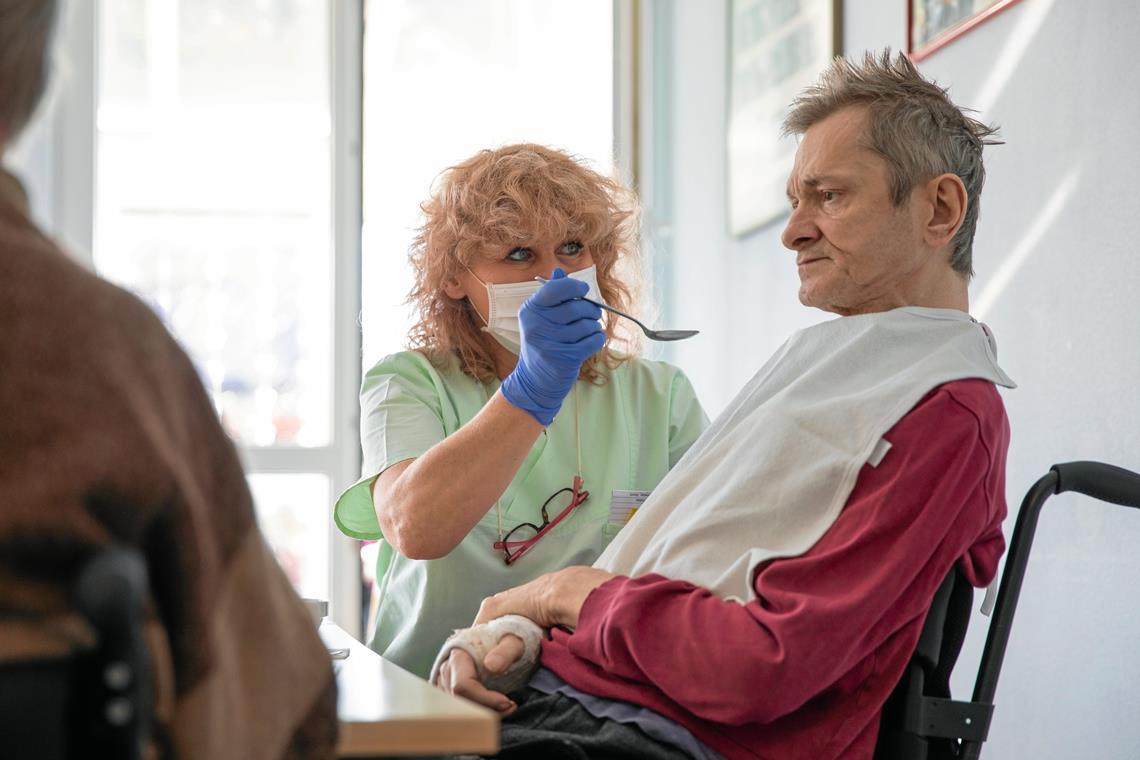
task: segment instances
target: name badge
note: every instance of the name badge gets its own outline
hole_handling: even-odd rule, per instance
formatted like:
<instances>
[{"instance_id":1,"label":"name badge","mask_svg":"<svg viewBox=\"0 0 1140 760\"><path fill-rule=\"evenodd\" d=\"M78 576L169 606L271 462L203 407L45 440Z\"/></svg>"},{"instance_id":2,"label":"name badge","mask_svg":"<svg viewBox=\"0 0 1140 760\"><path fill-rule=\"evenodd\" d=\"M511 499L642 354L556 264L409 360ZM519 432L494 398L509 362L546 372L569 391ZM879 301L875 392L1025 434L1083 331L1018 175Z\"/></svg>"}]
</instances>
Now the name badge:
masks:
<instances>
[{"instance_id":1,"label":"name badge","mask_svg":"<svg viewBox=\"0 0 1140 760\"><path fill-rule=\"evenodd\" d=\"M610 524L625 525L629 521L649 495L651 491L638 491L613 489L608 521Z\"/></svg>"}]
</instances>

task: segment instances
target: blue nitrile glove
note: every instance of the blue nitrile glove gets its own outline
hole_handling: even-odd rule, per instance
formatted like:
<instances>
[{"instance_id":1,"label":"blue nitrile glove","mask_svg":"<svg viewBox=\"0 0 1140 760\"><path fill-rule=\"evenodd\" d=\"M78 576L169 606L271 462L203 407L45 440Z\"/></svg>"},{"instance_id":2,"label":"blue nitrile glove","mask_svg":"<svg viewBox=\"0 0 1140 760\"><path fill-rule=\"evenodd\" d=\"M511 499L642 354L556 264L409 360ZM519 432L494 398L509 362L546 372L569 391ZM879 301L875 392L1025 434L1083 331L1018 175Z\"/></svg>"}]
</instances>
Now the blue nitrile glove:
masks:
<instances>
[{"instance_id":1,"label":"blue nitrile glove","mask_svg":"<svg viewBox=\"0 0 1140 760\"><path fill-rule=\"evenodd\" d=\"M590 291L587 283L567 277L563 270L555 269L550 280L546 283L525 302L519 313L521 347L516 367L502 383L500 390L510 403L529 413L545 427L551 423L578 377L582 363L603 347L606 338L600 323L601 310L594 304L579 299Z\"/></svg>"}]
</instances>

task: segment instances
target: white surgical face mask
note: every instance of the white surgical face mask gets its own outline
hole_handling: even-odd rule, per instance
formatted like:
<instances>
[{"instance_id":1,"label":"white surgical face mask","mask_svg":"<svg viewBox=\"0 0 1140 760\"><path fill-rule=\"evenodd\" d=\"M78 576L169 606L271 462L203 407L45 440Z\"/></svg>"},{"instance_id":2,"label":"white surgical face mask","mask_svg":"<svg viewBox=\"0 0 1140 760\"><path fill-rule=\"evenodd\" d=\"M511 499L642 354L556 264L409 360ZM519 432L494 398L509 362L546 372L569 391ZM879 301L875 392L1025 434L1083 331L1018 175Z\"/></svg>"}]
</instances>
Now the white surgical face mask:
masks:
<instances>
[{"instance_id":1,"label":"white surgical face mask","mask_svg":"<svg viewBox=\"0 0 1140 760\"><path fill-rule=\"evenodd\" d=\"M521 349L521 333L518 316L520 310L526 300L544 284L535 280L516 283L499 284L483 283L488 293L489 311L483 330L489 333L502 345L517 356ZM580 271L569 273L568 277L588 283L589 287L588 297L601 303L602 299L597 283L595 266L592 265Z\"/></svg>"}]
</instances>

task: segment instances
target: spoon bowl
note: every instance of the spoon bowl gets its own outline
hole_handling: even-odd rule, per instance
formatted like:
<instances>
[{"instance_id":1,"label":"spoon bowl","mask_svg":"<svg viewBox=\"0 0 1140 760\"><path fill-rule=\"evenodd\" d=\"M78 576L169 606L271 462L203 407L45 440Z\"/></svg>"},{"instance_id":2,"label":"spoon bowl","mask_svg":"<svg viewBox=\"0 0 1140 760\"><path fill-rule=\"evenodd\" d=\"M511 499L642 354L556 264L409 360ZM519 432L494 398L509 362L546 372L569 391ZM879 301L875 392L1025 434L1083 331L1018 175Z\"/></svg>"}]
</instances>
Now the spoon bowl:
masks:
<instances>
[{"instance_id":1,"label":"spoon bowl","mask_svg":"<svg viewBox=\"0 0 1140 760\"><path fill-rule=\"evenodd\" d=\"M645 335L652 340L659 341L673 341L686 339L699 334L699 330L674 330L670 329L660 330L654 330L647 328L642 324L638 323Z\"/></svg>"}]
</instances>

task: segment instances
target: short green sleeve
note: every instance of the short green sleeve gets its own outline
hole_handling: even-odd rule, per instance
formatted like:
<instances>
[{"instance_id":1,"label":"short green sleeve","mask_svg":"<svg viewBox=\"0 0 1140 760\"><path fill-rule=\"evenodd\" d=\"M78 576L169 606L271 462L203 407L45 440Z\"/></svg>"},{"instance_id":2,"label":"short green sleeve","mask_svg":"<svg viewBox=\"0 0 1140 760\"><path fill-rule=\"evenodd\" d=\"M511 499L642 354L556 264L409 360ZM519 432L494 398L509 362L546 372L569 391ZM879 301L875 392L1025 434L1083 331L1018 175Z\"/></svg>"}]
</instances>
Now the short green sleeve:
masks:
<instances>
[{"instance_id":1,"label":"short green sleeve","mask_svg":"<svg viewBox=\"0 0 1140 760\"><path fill-rule=\"evenodd\" d=\"M443 403L443 384L439 374L426 358L415 352L403 352L386 357L366 373L360 391L362 478L339 497L334 510L334 520L341 531L354 538L376 539L381 537L370 488L376 477L393 464L420 456L445 438Z\"/></svg>"}]
</instances>

